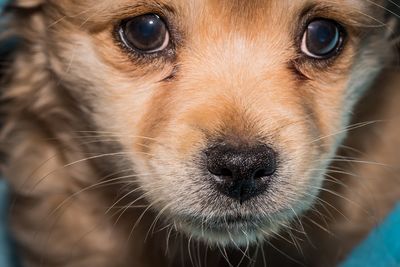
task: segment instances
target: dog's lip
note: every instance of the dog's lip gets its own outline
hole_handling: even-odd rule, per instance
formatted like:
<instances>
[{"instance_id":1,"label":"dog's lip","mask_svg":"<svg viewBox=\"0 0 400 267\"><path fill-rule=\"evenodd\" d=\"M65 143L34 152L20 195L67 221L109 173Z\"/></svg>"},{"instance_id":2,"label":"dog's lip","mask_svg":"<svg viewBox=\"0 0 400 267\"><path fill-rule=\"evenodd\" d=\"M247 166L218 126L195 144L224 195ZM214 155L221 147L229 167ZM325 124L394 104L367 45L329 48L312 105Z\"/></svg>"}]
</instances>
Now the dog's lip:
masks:
<instances>
[{"instance_id":1,"label":"dog's lip","mask_svg":"<svg viewBox=\"0 0 400 267\"><path fill-rule=\"evenodd\" d=\"M238 224L248 223L251 222L258 221L259 219L252 218L248 217L247 218L239 215L240 216L230 216L219 218L216 220L215 220L217 223L228 224L228 225L233 224L237 225Z\"/></svg>"},{"instance_id":2,"label":"dog's lip","mask_svg":"<svg viewBox=\"0 0 400 267\"><path fill-rule=\"evenodd\" d=\"M222 216L209 218L193 217L188 216L182 220L187 223L187 224L201 226L202 228L207 227L205 228L216 230L221 229L242 227L247 229L252 228L256 228L262 225L266 225L268 221L266 218L261 218L253 216L230 215L228 216Z\"/></svg>"}]
</instances>

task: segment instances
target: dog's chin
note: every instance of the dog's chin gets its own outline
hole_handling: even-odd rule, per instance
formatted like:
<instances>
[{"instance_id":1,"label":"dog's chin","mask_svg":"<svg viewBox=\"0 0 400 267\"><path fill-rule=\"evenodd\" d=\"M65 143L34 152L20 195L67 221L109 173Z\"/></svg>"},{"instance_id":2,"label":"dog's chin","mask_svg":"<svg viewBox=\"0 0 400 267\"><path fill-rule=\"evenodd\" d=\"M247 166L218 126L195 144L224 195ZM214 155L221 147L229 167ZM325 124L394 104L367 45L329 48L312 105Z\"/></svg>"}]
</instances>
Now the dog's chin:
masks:
<instances>
[{"instance_id":1,"label":"dog's chin","mask_svg":"<svg viewBox=\"0 0 400 267\"><path fill-rule=\"evenodd\" d=\"M186 234L190 238L199 240L211 246L236 247L245 247L251 245L259 244L260 243L277 233L282 226L278 221L274 222L267 219L264 220L259 218L255 219L247 218L248 219L240 218L228 218L206 219L191 217L193 218L187 217L184 219L177 220L175 223L179 230Z\"/></svg>"},{"instance_id":2,"label":"dog's chin","mask_svg":"<svg viewBox=\"0 0 400 267\"><path fill-rule=\"evenodd\" d=\"M256 245L264 242L273 236L280 235L279 232L290 226L291 222L296 220L313 205L315 199L314 195L318 192L311 192L307 196L294 206L290 208L282 209L264 216L254 215L226 215L212 216L178 215L172 216L176 229L186 235L191 239L195 239L203 242L211 246L234 247L246 247L250 245Z\"/></svg>"}]
</instances>

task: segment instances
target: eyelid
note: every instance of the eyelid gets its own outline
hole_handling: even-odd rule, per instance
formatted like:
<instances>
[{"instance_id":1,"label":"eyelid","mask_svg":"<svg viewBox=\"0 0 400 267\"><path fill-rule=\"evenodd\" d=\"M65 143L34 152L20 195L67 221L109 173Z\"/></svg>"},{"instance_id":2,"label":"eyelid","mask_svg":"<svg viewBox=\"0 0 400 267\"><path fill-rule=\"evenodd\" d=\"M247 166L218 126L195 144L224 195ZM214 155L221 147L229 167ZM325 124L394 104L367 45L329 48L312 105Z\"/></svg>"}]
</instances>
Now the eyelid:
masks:
<instances>
[{"instance_id":1,"label":"eyelid","mask_svg":"<svg viewBox=\"0 0 400 267\"><path fill-rule=\"evenodd\" d=\"M176 12L173 7L165 4L156 3L152 1L148 0L149 1L138 1L137 3L120 6L113 13L112 20L118 22L134 17L146 14L155 14L159 16L166 22L174 16Z\"/></svg>"},{"instance_id":2,"label":"eyelid","mask_svg":"<svg viewBox=\"0 0 400 267\"><path fill-rule=\"evenodd\" d=\"M305 7L298 17L298 21L296 29L296 36L298 43L302 37L301 33L305 31L307 26L312 20L319 19L327 19L332 20L338 23L344 30L347 36L353 38L359 37L365 30L364 26L369 24L366 22L362 23L365 19L361 20L360 17L363 18L366 16L360 16L359 13L361 11L349 11L349 12L343 11L343 8L339 9L334 5L326 4L318 4L314 3ZM355 16L356 13L359 16ZM346 14L342 13L346 12Z\"/></svg>"}]
</instances>

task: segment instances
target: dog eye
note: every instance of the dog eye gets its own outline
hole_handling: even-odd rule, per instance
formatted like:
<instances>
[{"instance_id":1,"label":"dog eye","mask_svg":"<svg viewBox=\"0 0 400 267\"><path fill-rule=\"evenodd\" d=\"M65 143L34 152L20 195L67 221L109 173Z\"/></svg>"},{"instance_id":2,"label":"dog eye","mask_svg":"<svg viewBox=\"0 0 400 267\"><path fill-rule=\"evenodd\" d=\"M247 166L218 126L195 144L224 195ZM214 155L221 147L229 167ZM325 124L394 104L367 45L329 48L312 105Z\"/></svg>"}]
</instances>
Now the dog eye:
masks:
<instances>
[{"instance_id":1,"label":"dog eye","mask_svg":"<svg viewBox=\"0 0 400 267\"><path fill-rule=\"evenodd\" d=\"M338 53L342 47L343 43L343 31L341 26L336 22L332 20L324 19L318 19L309 23L304 33L302 41L301 48L302 52L309 56L313 58L320 59L326 59L331 57Z\"/></svg>"},{"instance_id":2,"label":"dog eye","mask_svg":"<svg viewBox=\"0 0 400 267\"><path fill-rule=\"evenodd\" d=\"M163 50L168 47L170 37L168 29L165 23L158 15L154 14L145 14L127 20L123 22L119 30L119 33L122 40L127 46L142 53L146 53L148 54L157 52Z\"/></svg>"}]
</instances>

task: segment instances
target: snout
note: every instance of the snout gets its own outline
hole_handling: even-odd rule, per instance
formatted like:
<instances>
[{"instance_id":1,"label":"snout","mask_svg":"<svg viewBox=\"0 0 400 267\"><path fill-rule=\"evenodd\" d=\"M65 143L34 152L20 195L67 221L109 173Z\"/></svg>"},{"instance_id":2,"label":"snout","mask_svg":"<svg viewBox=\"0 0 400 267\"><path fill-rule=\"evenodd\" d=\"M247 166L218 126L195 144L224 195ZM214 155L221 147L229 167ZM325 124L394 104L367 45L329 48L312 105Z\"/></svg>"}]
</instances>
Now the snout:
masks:
<instances>
[{"instance_id":1,"label":"snout","mask_svg":"<svg viewBox=\"0 0 400 267\"><path fill-rule=\"evenodd\" d=\"M242 203L263 193L266 191L273 175L277 169L277 156L275 151L271 148L264 144L248 145L238 145L221 143L212 146L205 152L207 169L212 178L212 180L219 192Z\"/></svg>"}]
</instances>

